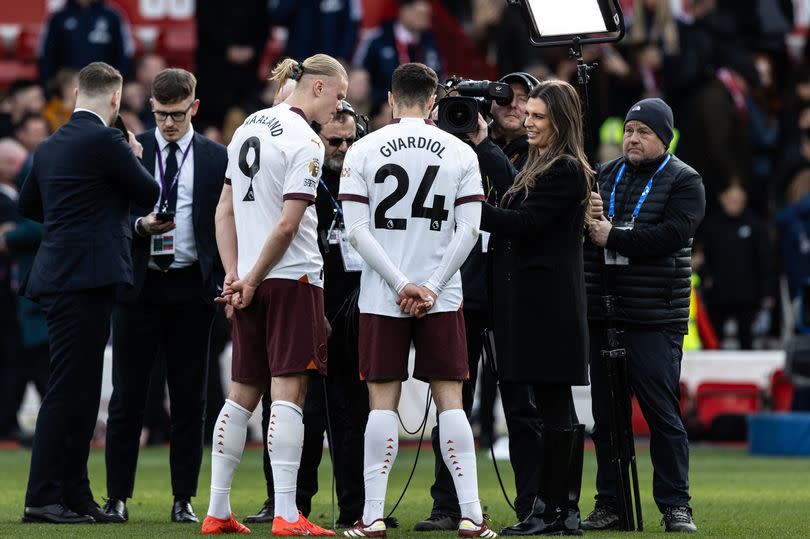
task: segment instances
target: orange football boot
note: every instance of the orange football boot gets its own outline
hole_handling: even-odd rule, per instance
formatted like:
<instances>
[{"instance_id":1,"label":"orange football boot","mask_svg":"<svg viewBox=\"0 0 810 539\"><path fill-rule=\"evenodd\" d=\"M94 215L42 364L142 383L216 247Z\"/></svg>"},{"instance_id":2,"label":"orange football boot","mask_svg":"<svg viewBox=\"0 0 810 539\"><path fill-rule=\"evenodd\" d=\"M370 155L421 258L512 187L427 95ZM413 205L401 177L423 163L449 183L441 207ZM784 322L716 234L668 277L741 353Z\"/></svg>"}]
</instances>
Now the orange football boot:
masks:
<instances>
[{"instance_id":1,"label":"orange football boot","mask_svg":"<svg viewBox=\"0 0 810 539\"><path fill-rule=\"evenodd\" d=\"M202 525L201 534L227 534L231 533L242 534L249 534L251 533L250 529L240 523L235 519L232 513L228 520L219 519L210 515L207 515Z\"/></svg>"},{"instance_id":2,"label":"orange football boot","mask_svg":"<svg viewBox=\"0 0 810 539\"><path fill-rule=\"evenodd\" d=\"M276 516L273 521L272 531L272 535L277 536L335 536L335 532L330 530L325 529L311 522L299 512L299 517L297 521L293 523L288 522L282 516Z\"/></svg>"}]
</instances>

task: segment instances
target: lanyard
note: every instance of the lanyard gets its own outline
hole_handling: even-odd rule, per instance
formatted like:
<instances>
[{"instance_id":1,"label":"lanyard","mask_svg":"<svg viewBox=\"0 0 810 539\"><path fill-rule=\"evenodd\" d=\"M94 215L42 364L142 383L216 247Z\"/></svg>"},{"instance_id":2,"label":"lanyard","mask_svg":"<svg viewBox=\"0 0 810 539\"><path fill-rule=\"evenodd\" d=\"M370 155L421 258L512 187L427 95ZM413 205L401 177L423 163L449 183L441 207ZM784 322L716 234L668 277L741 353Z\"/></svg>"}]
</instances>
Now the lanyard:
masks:
<instances>
[{"instance_id":1,"label":"lanyard","mask_svg":"<svg viewBox=\"0 0 810 539\"><path fill-rule=\"evenodd\" d=\"M400 65L412 62L411 61L409 51L408 49L411 44L401 41L395 38L395 45ZM418 62L421 55L421 46L417 43L412 43L416 48L416 58L412 61Z\"/></svg>"},{"instance_id":2,"label":"lanyard","mask_svg":"<svg viewBox=\"0 0 810 539\"><path fill-rule=\"evenodd\" d=\"M180 173L192 146L193 140L190 141L185 150L181 161L171 183L167 189L167 178L166 180L162 156L158 146L155 147L156 157L158 163L159 171L162 187L162 198L164 202L168 201L169 193L176 187Z\"/></svg>"},{"instance_id":3,"label":"lanyard","mask_svg":"<svg viewBox=\"0 0 810 539\"><path fill-rule=\"evenodd\" d=\"M343 214L341 206L331 193L328 187L322 178L319 180L321 185L328 195L330 199L334 209L335 213L342 216Z\"/></svg>"},{"instance_id":4,"label":"lanyard","mask_svg":"<svg viewBox=\"0 0 810 539\"><path fill-rule=\"evenodd\" d=\"M650 192L653 184L654 177L664 168L671 158L671 154L668 154L666 158L652 175L648 181L636 205L632 215L632 221L634 222L638 215L642 206ZM622 178L626 168L626 163L623 163L618 172L614 182L610 197L609 206L608 218L612 224L615 211L615 202L616 188Z\"/></svg>"}]
</instances>

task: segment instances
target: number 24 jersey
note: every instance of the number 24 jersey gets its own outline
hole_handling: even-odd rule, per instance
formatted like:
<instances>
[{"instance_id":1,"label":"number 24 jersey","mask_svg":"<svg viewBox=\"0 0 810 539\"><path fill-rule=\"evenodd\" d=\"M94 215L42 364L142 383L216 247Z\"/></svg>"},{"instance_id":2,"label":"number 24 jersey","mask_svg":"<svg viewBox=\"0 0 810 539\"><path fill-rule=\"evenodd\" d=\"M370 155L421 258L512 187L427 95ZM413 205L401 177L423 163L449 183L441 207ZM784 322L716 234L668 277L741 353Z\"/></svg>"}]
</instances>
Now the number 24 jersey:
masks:
<instances>
[{"instance_id":1,"label":"number 24 jersey","mask_svg":"<svg viewBox=\"0 0 810 539\"><path fill-rule=\"evenodd\" d=\"M419 285L425 282L440 265L443 255L455 232L454 208L460 204L483 201L484 197L477 157L473 150L454 136L441 130L427 120L415 118L402 118L368 135L354 144L347 153L340 183L340 199L368 204L371 235L378 241L393 263L413 283ZM397 294L378 273L366 267L361 274L360 312L395 317L404 317L396 303ZM458 311L462 302L461 278L458 270L439 295L431 312Z\"/></svg>"}]
</instances>

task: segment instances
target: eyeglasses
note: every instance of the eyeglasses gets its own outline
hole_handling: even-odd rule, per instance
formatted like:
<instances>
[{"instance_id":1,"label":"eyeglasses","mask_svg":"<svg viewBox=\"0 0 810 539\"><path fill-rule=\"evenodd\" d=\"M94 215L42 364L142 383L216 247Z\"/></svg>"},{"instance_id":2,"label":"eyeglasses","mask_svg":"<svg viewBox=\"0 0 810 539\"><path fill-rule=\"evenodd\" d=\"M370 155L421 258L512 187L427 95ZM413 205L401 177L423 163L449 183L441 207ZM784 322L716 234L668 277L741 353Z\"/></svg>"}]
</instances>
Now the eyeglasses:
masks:
<instances>
[{"instance_id":1,"label":"eyeglasses","mask_svg":"<svg viewBox=\"0 0 810 539\"><path fill-rule=\"evenodd\" d=\"M175 111L171 112L161 111L154 110L153 113L157 121L162 122L166 121L167 117L171 117L174 122L177 123L184 121L186 115L192 106L193 106L194 102L193 102L183 111Z\"/></svg>"},{"instance_id":2,"label":"eyeglasses","mask_svg":"<svg viewBox=\"0 0 810 539\"><path fill-rule=\"evenodd\" d=\"M354 137L348 138L333 137L326 139L329 144L334 147L339 147L345 142L348 148L354 143L356 139Z\"/></svg>"}]
</instances>

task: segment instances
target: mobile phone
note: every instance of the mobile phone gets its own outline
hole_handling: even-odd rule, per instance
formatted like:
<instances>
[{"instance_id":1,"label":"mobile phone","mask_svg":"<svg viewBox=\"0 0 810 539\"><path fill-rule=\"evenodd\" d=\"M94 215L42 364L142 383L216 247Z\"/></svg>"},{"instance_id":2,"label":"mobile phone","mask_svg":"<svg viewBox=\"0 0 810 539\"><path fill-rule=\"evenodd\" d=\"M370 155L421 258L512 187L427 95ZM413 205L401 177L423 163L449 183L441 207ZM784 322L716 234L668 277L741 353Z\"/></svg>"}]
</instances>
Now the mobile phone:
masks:
<instances>
[{"instance_id":1,"label":"mobile phone","mask_svg":"<svg viewBox=\"0 0 810 539\"><path fill-rule=\"evenodd\" d=\"M114 123L114 127L120 131L124 137L126 141L129 141L129 133L127 128L122 118L119 113L116 117Z\"/></svg>"},{"instance_id":2,"label":"mobile phone","mask_svg":"<svg viewBox=\"0 0 810 539\"><path fill-rule=\"evenodd\" d=\"M175 212L173 211L169 211L165 212L160 212L156 213L156 219L160 222L167 222L172 221L174 220Z\"/></svg>"}]
</instances>

